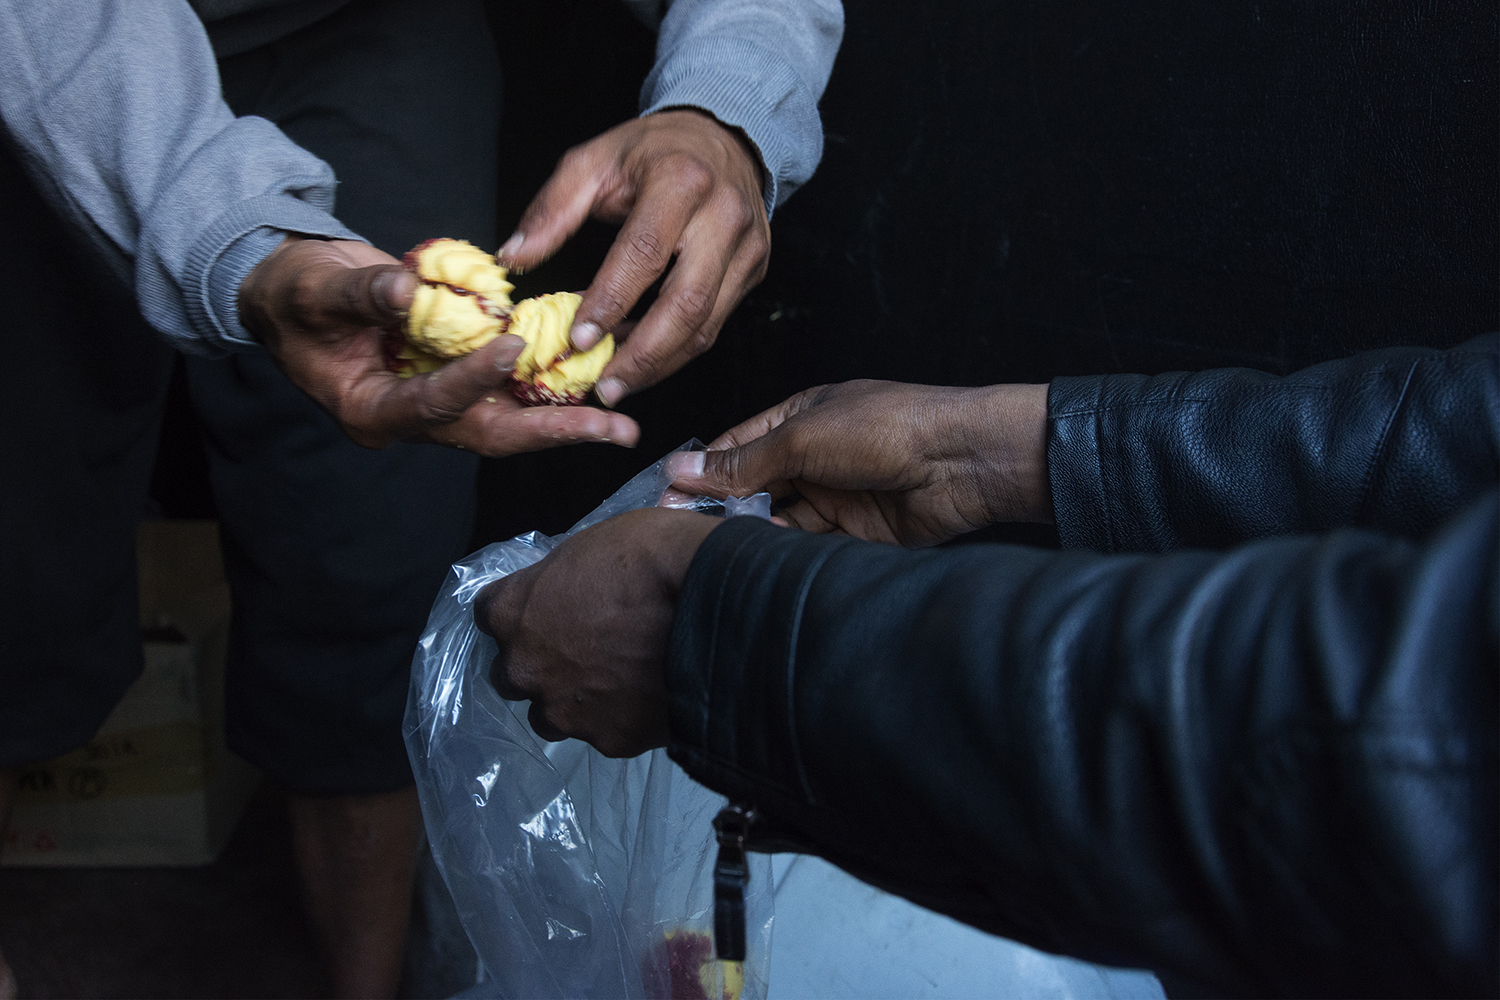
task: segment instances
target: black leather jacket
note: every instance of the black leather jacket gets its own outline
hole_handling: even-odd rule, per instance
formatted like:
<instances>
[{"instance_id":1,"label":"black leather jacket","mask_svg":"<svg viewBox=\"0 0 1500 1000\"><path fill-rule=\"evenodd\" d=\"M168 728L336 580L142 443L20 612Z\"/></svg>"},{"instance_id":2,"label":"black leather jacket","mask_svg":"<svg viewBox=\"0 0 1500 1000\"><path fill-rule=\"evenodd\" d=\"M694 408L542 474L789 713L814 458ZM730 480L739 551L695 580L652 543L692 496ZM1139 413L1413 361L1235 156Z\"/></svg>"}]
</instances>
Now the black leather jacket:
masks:
<instances>
[{"instance_id":1,"label":"black leather jacket","mask_svg":"<svg viewBox=\"0 0 1500 1000\"><path fill-rule=\"evenodd\" d=\"M1497 990L1497 839L1500 672L1500 339L1487 335L1453 350L1392 349L1318 366L1282 379L1245 371L1057 380L1050 391L1049 465L1063 552L984 544L918 552L734 519L712 532L693 562L677 616L668 663L674 758L699 780L761 811L753 847L814 851L874 883L988 931L1093 961L1155 968L1171 992L1253 995L1493 995Z\"/></svg>"}]
</instances>

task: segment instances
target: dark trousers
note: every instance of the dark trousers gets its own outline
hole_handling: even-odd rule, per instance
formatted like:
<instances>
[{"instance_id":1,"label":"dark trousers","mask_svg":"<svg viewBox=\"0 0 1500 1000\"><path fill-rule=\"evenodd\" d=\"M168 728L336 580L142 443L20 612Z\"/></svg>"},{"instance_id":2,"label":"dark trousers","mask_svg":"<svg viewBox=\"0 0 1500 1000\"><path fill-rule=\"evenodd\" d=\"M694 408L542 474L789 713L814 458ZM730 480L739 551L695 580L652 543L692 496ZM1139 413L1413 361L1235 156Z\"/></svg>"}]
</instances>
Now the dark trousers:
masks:
<instances>
[{"instance_id":1,"label":"dark trousers","mask_svg":"<svg viewBox=\"0 0 1500 1000\"><path fill-rule=\"evenodd\" d=\"M352 445L333 421L256 350L221 360L188 358L188 382L204 430L234 603L227 695L227 732L233 749L293 788L333 792L383 791L411 781L400 729L412 651L447 565L465 549L474 513L475 457L438 447L399 444L375 453ZM8 154L1 165L0 280L20 307L0 333L17 366L18 389L0 398L14 482L0 490L6 540L0 582L0 764L46 758L86 742L140 669L134 585L133 529L143 507L171 364L171 352L142 321L127 293L108 280L42 201ZM493 249L499 71L481 5L471 0L360 0L287 38L220 63L226 99L237 114L264 116L334 167L339 179L336 214L350 227L395 256L426 237L454 235Z\"/></svg>"}]
</instances>

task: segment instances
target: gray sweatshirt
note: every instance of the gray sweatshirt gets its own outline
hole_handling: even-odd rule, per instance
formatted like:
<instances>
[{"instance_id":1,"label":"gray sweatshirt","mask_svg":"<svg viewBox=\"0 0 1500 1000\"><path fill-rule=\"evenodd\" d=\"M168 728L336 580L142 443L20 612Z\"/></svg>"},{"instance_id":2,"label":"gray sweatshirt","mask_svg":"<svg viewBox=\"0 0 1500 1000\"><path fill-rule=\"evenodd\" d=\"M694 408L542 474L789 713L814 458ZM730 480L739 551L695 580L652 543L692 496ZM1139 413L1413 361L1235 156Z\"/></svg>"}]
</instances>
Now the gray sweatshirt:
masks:
<instances>
[{"instance_id":1,"label":"gray sweatshirt","mask_svg":"<svg viewBox=\"0 0 1500 1000\"><path fill-rule=\"evenodd\" d=\"M51 202L90 237L134 289L145 319L183 349L209 354L254 344L237 317L239 285L287 232L359 240L333 216L335 179L331 168L261 117L235 117L221 97L215 56L248 49L342 5L340 0L293 4L271 0L0 0L0 116L9 138ZM766 170L765 204L770 211L810 177L822 154L822 132L817 107L842 36L843 12L838 0L623 0L647 24L659 24L656 62L641 91L642 114L674 106L695 106L744 131L759 150Z\"/></svg>"}]
</instances>

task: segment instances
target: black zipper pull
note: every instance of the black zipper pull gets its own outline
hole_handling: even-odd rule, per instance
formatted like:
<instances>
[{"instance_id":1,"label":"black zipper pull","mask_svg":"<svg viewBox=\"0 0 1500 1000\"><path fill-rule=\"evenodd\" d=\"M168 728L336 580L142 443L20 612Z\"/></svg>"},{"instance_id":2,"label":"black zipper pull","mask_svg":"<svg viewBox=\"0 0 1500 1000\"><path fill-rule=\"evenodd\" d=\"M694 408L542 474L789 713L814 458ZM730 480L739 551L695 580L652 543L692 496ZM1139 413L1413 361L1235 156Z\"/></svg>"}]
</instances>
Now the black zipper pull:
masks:
<instances>
[{"instance_id":1,"label":"black zipper pull","mask_svg":"<svg viewBox=\"0 0 1500 1000\"><path fill-rule=\"evenodd\" d=\"M745 846L750 826L757 818L755 810L732 803L719 812L713 822L717 835L719 850L714 872L715 903L714 910L714 933L717 958L722 961L744 961L746 953L746 924L744 891L750 878Z\"/></svg>"}]
</instances>

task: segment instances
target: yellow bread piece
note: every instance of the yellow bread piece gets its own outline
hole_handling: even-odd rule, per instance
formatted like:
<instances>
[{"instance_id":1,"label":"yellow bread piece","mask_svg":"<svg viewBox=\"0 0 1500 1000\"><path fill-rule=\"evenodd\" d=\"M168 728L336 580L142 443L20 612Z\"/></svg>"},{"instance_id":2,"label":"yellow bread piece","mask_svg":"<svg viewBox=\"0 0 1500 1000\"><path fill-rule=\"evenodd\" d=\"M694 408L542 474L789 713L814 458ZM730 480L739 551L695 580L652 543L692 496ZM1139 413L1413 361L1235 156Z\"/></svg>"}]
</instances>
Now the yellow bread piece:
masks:
<instances>
[{"instance_id":1,"label":"yellow bread piece","mask_svg":"<svg viewBox=\"0 0 1500 1000\"><path fill-rule=\"evenodd\" d=\"M405 326L405 340L422 352L448 359L464 356L498 336L512 307L506 269L498 265L492 257L463 240L438 239L420 245L407 255L407 265L420 279Z\"/></svg>"},{"instance_id":2,"label":"yellow bread piece","mask_svg":"<svg viewBox=\"0 0 1500 1000\"><path fill-rule=\"evenodd\" d=\"M507 280L508 271L498 264L494 257L466 241L451 239L435 239L420 245L412 251L417 277L425 282L436 282L465 290L510 305L509 295L514 286Z\"/></svg>"},{"instance_id":3,"label":"yellow bread piece","mask_svg":"<svg viewBox=\"0 0 1500 1000\"><path fill-rule=\"evenodd\" d=\"M567 338L582 297L575 293L555 293L511 303L507 271L477 247L460 240L440 239L425 241L406 254L406 265L420 280L401 335L392 334L386 341L387 367L403 378L435 371L448 361L469 354L504 332L516 334L526 342L512 375L512 392L519 400L530 405L568 405L582 403L594 386L614 352L614 337L607 335L589 351L575 352Z\"/></svg>"},{"instance_id":4,"label":"yellow bread piece","mask_svg":"<svg viewBox=\"0 0 1500 1000\"><path fill-rule=\"evenodd\" d=\"M516 395L526 402L563 405L581 402L593 388L614 352L614 336L607 334L592 348L582 353L572 350L568 335L582 297L576 293L561 292L526 299L516 304L506 332L520 336L527 343L515 365Z\"/></svg>"},{"instance_id":5,"label":"yellow bread piece","mask_svg":"<svg viewBox=\"0 0 1500 1000\"><path fill-rule=\"evenodd\" d=\"M503 318L488 314L477 296L462 296L446 291L443 286L419 285L408 316L407 340L426 353L449 359L464 356L498 336L503 324Z\"/></svg>"}]
</instances>

